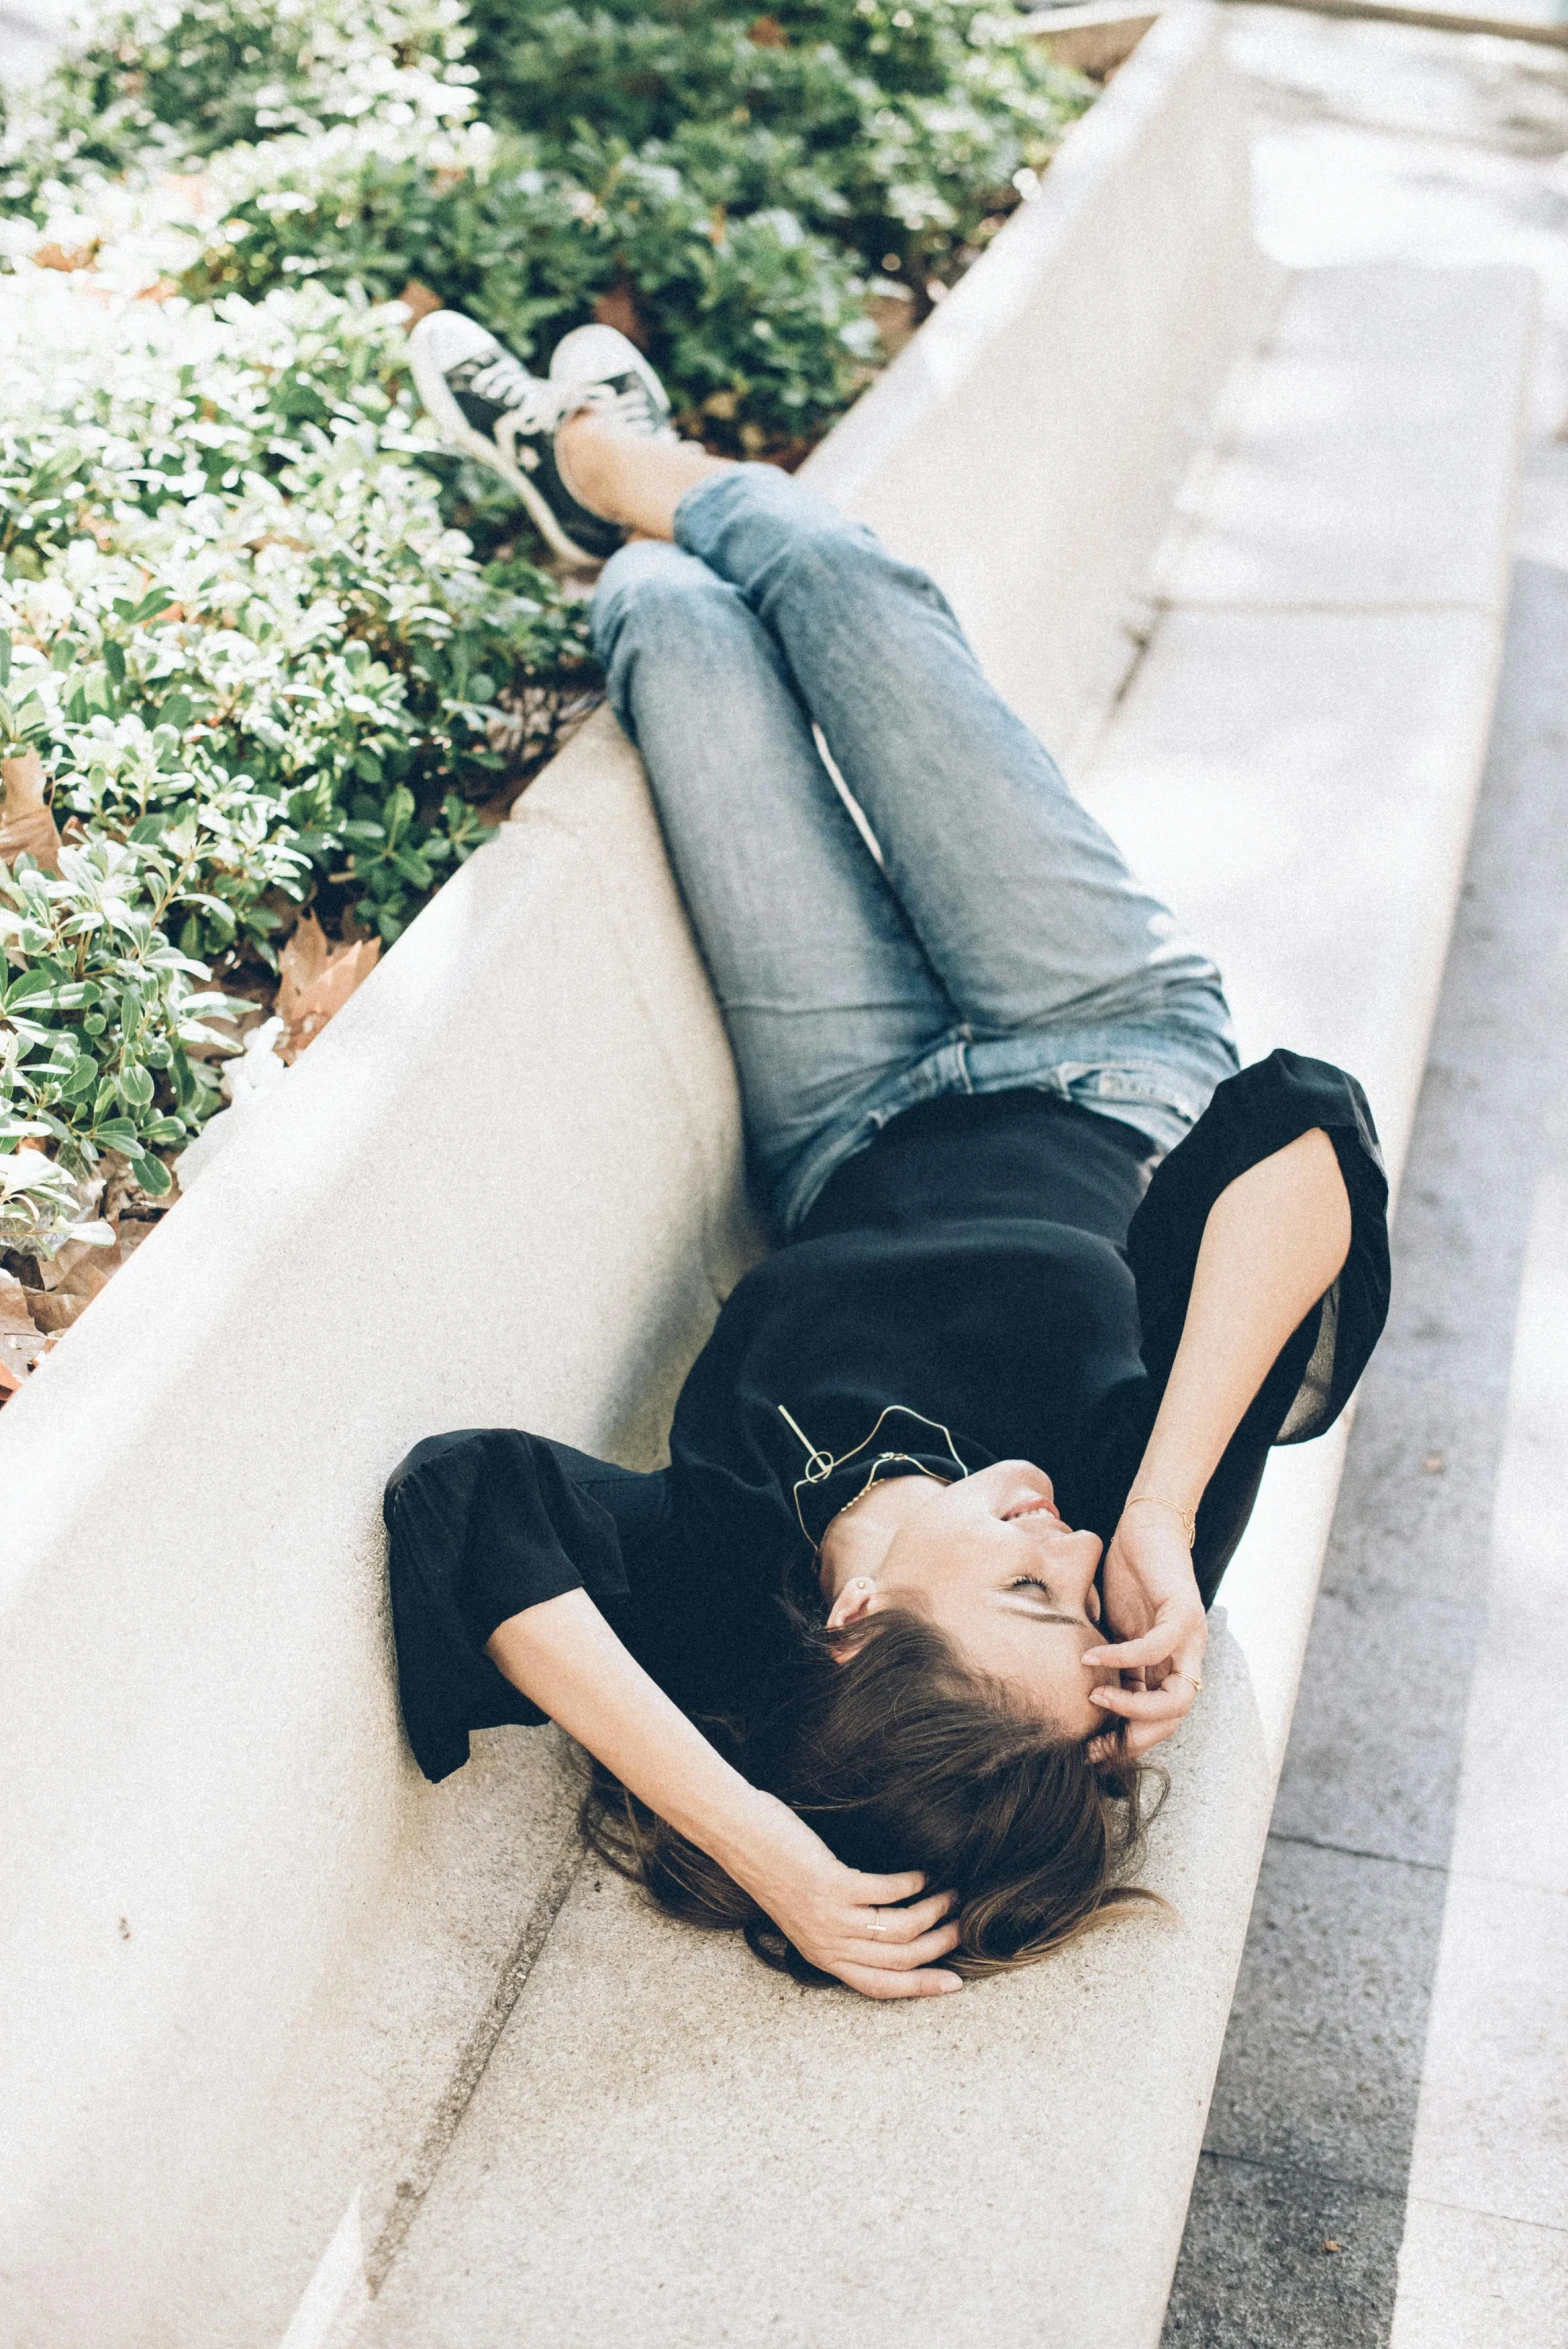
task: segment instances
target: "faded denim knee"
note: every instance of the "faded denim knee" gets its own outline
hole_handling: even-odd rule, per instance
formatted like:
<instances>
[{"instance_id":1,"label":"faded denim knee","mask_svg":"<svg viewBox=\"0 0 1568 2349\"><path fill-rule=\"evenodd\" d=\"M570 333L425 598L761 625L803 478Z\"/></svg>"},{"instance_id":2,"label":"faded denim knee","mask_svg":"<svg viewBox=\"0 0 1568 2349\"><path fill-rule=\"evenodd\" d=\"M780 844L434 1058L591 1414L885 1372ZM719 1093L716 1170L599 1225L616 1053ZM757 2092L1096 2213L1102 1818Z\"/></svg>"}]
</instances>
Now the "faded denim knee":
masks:
<instances>
[{"instance_id":1,"label":"faded denim knee","mask_svg":"<svg viewBox=\"0 0 1568 2349\"><path fill-rule=\"evenodd\" d=\"M699 559L667 543L649 541L621 548L604 568L592 605L593 650L605 670L608 697L617 719L632 741L638 738L632 714L635 674L644 653L656 664L663 689L673 694L710 691L729 651L758 625L736 592Z\"/></svg>"}]
</instances>

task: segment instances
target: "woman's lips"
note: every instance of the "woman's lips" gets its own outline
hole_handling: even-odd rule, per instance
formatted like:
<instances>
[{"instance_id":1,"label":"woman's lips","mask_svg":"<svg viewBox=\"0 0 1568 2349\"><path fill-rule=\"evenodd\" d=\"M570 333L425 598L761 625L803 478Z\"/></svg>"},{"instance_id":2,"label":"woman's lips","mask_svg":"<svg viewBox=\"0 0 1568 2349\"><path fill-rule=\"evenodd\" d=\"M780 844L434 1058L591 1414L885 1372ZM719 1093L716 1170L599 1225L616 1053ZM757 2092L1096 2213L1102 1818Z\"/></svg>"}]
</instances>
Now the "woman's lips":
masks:
<instances>
[{"instance_id":1,"label":"woman's lips","mask_svg":"<svg viewBox=\"0 0 1568 2349\"><path fill-rule=\"evenodd\" d=\"M1053 1503L1042 1499L1036 1499L1006 1512L1007 1522L1030 1516L1044 1516L1059 1524L1063 1521Z\"/></svg>"}]
</instances>

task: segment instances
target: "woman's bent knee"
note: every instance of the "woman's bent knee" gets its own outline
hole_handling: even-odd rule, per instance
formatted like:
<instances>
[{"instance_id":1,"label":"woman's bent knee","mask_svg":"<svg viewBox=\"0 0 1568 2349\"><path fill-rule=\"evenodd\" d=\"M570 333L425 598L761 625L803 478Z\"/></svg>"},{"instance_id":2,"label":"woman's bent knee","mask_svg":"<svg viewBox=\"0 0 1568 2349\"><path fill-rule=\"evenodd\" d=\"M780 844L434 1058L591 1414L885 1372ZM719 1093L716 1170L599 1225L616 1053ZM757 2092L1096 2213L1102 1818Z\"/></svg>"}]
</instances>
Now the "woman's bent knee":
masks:
<instances>
[{"instance_id":1,"label":"woman's bent knee","mask_svg":"<svg viewBox=\"0 0 1568 2349\"><path fill-rule=\"evenodd\" d=\"M608 669L628 635L642 645L654 641L673 648L685 639L710 637L725 605L735 603L734 591L697 558L663 542L644 541L620 549L605 567L592 603L592 631L595 654Z\"/></svg>"}]
</instances>

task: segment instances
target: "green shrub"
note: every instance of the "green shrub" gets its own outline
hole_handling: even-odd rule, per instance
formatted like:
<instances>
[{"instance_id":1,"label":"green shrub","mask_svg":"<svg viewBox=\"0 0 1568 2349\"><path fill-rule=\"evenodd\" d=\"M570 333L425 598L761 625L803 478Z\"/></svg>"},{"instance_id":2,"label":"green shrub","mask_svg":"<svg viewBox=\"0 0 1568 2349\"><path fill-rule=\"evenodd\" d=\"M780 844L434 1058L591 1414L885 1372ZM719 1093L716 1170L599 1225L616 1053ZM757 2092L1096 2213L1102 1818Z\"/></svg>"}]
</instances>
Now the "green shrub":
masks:
<instances>
[{"instance_id":1,"label":"green shrub","mask_svg":"<svg viewBox=\"0 0 1568 2349\"><path fill-rule=\"evenodd\" d=\"M470 135L433 160L427 145L333 132L283 140L232 155L221 168L222 213L180 266L180 285L200 299L230 288L252 294L302 278L391 300L415 277L491 325L519 355L545 365L552 343L608 297L629 295L647 343L685 416L741 449L807 442L870 380L878 342L851 259L781 206L723 218L672 169L625 152L578 155L598 176L540 168L535 142Z\"/></svg>"},{"instance_id":2,"label":"green shrub","mask_svg":"<svg viewBox=\"0 0 1568 2349\"><path fill-rule=\"evenodd\" d=\"M0 865L0 941L8 962L0 999L0 1149L28 1136L53 1143L57 1161L70 1173L86 1172L106 1149L123 1154L137 1183L152 1198L165 1196L172 1184L158 1151L183 1145L218 1104L217 1072L194 1055L196 1048L222 1046L223 1038L201 1015L240 1008L222 994L198 990L211 973L173 946L161 922L177 892L197 827L189 816L156 846L99 838L61 852L61 873L53 877L25 860L11 876ZM42 1242L78 1214L70 1194L57 1189L33 1208L30 1237Z\"/></svg>"},{"instance_id":3,"label":"green shrub","mask_svg":"<svg viewBox=\"0 0 1568 2349\"><path fill-rule=\"evenodd\" d=\"M575 7L555 0L472 0L473 64L486 119L537 134L548 161L575 162L586 142L616 142L679 171L695 196L712 204L751 210L784 200L804 222L848 244L868 272L898 271L919 290L929 274L951 275L984 224L1017 202L1017 174L1041 167L1088 92L1020 37L1016 11L972 0L785 0L767 10L712 0L599 0Z\"/></svg>"},{"instance_id":4,"label":"green shrub","mask_svg":"<svg viewBox=\"0 0 1568 2349\"><path fill-rule=\"evenodd\" d=\"M471 110L473 71L460 62L470 40L462 0L373 0L340 9L300 0L144 0L127 8L108 0L64 53L35 105L10 127L12 183L3 191L13 203L27 200L44 180L80 183L94 176L186 168L223 149L278 133L375 118L395 127L435 129L463 121Z\"/></svg>"},{"instance_id":5,"label":"green shrub","mask_svg":"<svg viewBox=\"0 0 1568 2349\"><path fill-rule=\"evenodd\" d=\"M1089 91L1019 36L1016 14L971 0L796 0L764 15L711 0L571 8L543 0L480 0L466 17L453 0L379 0L358 20L309 9L303 0L152 2L108 15L53 81L42 117L13 127L4 186L69 251L101 233L103 175L184 172L206 226L172 272L197 299L228 288L252 295L308 276L385 301L414 277L479 318L526 358L609 302L668 376L678 411L716 446L796 457L869 380L880 350L870 303L892 277L910 293L915 320L1014 207ZM475 103L498 135L464 121Z\"/></svg>"}]
</instances>

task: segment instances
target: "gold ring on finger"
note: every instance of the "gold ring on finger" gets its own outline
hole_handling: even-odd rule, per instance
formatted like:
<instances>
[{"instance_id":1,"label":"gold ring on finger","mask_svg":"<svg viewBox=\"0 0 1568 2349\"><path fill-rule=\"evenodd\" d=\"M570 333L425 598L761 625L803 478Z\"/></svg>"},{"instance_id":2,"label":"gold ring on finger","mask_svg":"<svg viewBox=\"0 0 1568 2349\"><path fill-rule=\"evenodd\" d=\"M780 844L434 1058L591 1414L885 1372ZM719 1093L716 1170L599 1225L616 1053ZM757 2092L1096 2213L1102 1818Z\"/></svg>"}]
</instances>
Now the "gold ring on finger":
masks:
<instances>
[{"instance_id":1,"label":"gold ring on finger","mask_svg":"<svg viewBox=\"0 0 1568 2349\"><path fill-rule=\"evenodd\" d=\"M1201 1678L1183 1673L1178 1672L1169 1676L1186 1680L1196 1693L1201 1692L1204 1684Z\"/></svg>"}]
</instances>

